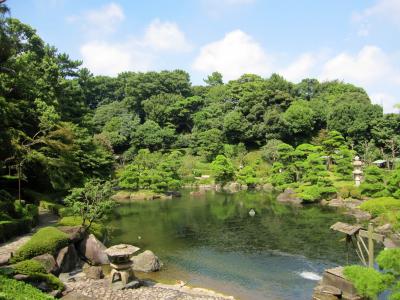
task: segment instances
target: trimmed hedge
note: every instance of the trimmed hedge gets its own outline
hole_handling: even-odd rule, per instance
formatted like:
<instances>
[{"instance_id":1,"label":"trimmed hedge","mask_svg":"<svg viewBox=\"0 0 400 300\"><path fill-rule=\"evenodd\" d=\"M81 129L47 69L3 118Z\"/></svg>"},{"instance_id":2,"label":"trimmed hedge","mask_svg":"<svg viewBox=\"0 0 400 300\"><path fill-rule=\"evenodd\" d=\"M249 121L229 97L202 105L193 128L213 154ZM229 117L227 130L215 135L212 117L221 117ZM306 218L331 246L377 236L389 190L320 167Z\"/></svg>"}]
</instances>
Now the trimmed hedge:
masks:
<instances>
[{"instance_id":1,"label":"trimmed hedge","mask_svg":"<svg viewBox=\"0 0 400 300\"><path fill-rule=\"evenodd\" d=\"M56 299L42 292L30 285L16 280L7 278L3 276L0 276L0 299L3 300L51 300Z\"/></svg>"},{"instance_id":2,"label":"trimmed hedge","mask_svg":"<svg viewBox=\"0 0 400 300\"><path fill-rule=\"evenodd\" d=\"M377 198L368 200L364 202L360 205L360 209L361 209L368 212L373 216L375 217L387 212L399 211L400 209L400 200L390 197L380 197L382 198Z\"/></svg>"},{"instance_id":3,"label":"trimmed hedge","mask_svg":"<svg viewBox=\"0 0 400 300\"><path fill-rule=\"evenodd\" d=\"M54 227L45 227L36 232L28 242L23 245L16 251L15 255L12 260L16 262L28 259L42 254L49 253L55 255L59 249L64 247L69 244L69 240L68 235Z\"/></svg>"}]
</instances>

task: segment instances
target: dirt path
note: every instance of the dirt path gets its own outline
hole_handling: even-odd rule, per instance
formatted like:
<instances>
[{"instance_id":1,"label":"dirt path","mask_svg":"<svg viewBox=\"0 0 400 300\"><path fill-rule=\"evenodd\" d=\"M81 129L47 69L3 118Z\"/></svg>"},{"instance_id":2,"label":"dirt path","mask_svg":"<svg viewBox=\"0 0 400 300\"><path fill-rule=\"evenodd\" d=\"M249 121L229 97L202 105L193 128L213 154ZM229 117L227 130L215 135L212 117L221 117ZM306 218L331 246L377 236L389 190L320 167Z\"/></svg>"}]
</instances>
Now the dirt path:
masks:
<instances>
[{"instance_id":1,"label":"dirt path","mask_svg":"<svg viewBox=\"0 0 400 300\"><path fill-rule=\"evenodd\" d=\"M39 229L43 227L50 226L54 226L58 220L58 216L46 210L39 209L39 224L31 232L14 238L7 242L0 244L0 266L4 264L10 259L11 253L15 253L18 248L29 240L34 233Z\"/></svg>"}]
</instances>

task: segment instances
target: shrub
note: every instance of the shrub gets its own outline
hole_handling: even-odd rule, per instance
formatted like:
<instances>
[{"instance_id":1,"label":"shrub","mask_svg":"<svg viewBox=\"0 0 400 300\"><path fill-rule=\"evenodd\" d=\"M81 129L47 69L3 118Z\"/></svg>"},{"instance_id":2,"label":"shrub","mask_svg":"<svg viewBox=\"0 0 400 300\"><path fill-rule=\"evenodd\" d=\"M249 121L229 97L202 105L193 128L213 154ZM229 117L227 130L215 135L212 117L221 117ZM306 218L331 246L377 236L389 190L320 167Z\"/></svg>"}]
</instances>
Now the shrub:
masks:
<instances>
[{"instance_id":1,"label":"shrub","mask_svg":"<svg viewBox=\"0 0 400 300\"><path fill-rule=\"evenodd\" d=\"M50 201L41 200L39 205L40 207L50 211L51 212L55 214L59 215L59 213L60 209L64 208L64 206L60 204L56 203L48 202Z\"/></svg>"},{"instance_id":2,"label":"shrub","mask_svg":"<svg viewBox=\"0 0 400 300\"><path fill-rule=\"evenodd\" d=\"M58 250L66 246L69 242L68 235L53 227L46 227L41 229L32 236L32 238L18 249L13 259L14 262L20 261L34 257L42 254L49 253L55 255Z\"/></svg>"},{"instance_id":3,"label":"shrub","mask_svg":"<svg viewBox=\"0 0 400 300\"><path fill-rule=\"evenodd\" d=\"M375 217L386 212L400 210L400 200L395 199L391 197L380 197L382 198L377 198L368 200L364 202L360 205L360 209L361 209L370 213Z\"/></svg>"},{"instance_id":4,"label":"shrub","mask_svg":"<svg viewBox=\"0 0 400 300\"><path fill-rule=\"evenodd\" d=\"M1 241L5 241L10 238L15 236L29 232L34 224L36 223L34 219L30 217L25 217L21 219L13 219L2 221L0 221L0 239Z\"/></svg>"},{"instance_id":5,"label":"shrub","mask_svg":"<svg viewBox=\"0 0 400 300\"><path fill-rule=\"evenodd\" d=\"M64 217L58 222L58 226L81 226L82 224L82 218L77 216L66 216L68 217ZM89 228L89 232L95 235L97 238L102 239L106 233L106 228L102 224L96 223L92 223L91 227Z\"/></svg>"},{"instance_id":6,"label":"shrub","mask_svg":"<svg viewBox=\"0 0 400 300\"><path fill-rule=\"evenodd\" d=\"M308 202L313 202L328 198L330 198L336 193L336 189L333 187L329 187L314 185L309 186L305 185L303 185L298 188L298 197L302 199L303 201Z\"/></svg>"},{"instance_id":7,"label":"shrub","mask_svg":"<svg viewBox=\"0 0 400 300\"><path fill-rule=\"evenodd\" d=\"M53 297L44 293L43 293L30 285L23 282L12 279L7 278L3 276L0 276L0 299L11 300L24 300L28 299L33 300L53 300Z\"/></svg>"},{"instance_id":8,"label":"shrub","mask_svg":"<svg viewBox=\"0 0 400 300\"><path fill-rule=\"evenodd\" d=\"M352 184L350 185L345 185L341 186L338 190L338 192L341 198L345 199L350 198L360 199L362 196L359 188Z\"/></svg>"},{"instance_id":9,"label":"shrub","mask_svg":"<svg viewBox=\"0 0 400 300\"><path fill-rule=\"evenodd\" d=\"M378 263L379 267L392 274L396 276L400 276L400 248L394 248L392 249L386 249L380 252L376 260L377 264Z\"/></svg>"},{"instance_id":10,"label":"shrub","mask_svg":"<svg viewBox=\"0 0 400 300\"><path fill-rule=\"evenodd\" d=\"M25 260L18 263L14 265L13 264L13 268L16 273L21 274L30 275L36 273L46 273L46 271L43 265L39 262L35 260Z\"/></svg>"},{"instance_id":11,"label":"shrub","mask_svg":"<svg viewBox=\"0 0 400 300\"><path fill-rule=\"evenodd\" d=\"M360 295L372 299L376 299L379 294L388 288L388 286L392 283L394 279L393 275L387 274L383 274L374 269L355 265L351 266L346 266L344 269L344 274L345 278L352 282Z\"/></svg>"}]
</instances>

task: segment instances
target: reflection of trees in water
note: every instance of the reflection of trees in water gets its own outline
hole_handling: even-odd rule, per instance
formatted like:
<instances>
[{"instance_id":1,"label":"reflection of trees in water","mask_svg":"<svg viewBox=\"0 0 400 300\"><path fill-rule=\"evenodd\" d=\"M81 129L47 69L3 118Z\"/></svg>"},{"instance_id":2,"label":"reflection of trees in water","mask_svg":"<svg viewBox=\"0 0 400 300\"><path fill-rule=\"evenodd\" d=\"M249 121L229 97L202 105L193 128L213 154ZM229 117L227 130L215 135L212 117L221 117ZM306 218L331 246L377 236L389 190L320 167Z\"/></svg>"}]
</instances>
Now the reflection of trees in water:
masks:
<instances>
[{"instance_id":1,"label":"reflection of trees in water","mask_svg":"<svg viewBox=\"0 0 400 300\"><path fill-rule=\"evenodd\" d=\"M329 230L330 225L339 220L343 221L344 217L333 211L314 206L309 206L301 208L284 205L276 201L273 194L264 193L242 192L235 194L214 193L210 191L205 197L199 198L190 197L184 193L182 198L169 201L152 201L131 203L118 208L112 225L118 228L114 233L114 239L118 241L132 242L140 247L145 247L164 252L184 249L194 246L209 246L222 251L237 251L248 252L274 250L316 258L326 259L335 262L343 262L346 256L344 243L339 242L341 236ZM248 213L252 207L256 212L256 216L250 217ZM143 239L137 240L139 234Z\"/></svg>"}]
</instances>

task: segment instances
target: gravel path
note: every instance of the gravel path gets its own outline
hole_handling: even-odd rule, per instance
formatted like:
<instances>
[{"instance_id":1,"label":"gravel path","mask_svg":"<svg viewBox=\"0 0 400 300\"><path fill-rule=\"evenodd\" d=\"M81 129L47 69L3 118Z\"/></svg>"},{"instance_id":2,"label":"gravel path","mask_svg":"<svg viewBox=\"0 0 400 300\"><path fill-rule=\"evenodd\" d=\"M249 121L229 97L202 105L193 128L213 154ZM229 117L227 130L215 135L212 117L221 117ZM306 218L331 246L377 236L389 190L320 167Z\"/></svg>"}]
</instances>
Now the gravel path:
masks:
<instances>
[{"instance_id":1,"label":"gravel path","mask_svg":"<svg viewBox=\"0 0 400 300\"><path fill-rule=\"evenodd\" d=\"M61 299L68 300L76 300L80 299L84 300L88 299L111 300L174 300L192 300L196 299L211 300L233 300L234 298L221 295L209 290L197 288L181 287L177 285L153 284L148 284L137 289L118 290L114 290L107 279L98 280L88 279L83 279L73 282L68 282L66 285L68 294Z\"/></svg>"},{"instance_id":2,"label":"gravel path","mask_svg":"<svg viewBox=\"0 0 400 300\"><path fill-rule=\"evenodd\" d=\"M28 241L35 232L39 229L43 227L55 225L58 221L58 217L52 213L46 210L41 210L40 208L39 213L39 224L31 232L24 235L19 236L7 242L0 244L0 266L9 260L11 253L15 253L18 248Z\"/></svg>"}]
</instances>

